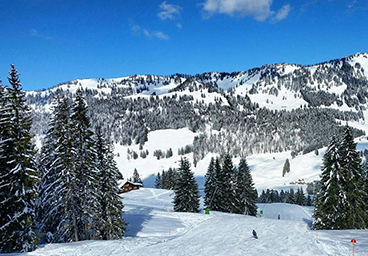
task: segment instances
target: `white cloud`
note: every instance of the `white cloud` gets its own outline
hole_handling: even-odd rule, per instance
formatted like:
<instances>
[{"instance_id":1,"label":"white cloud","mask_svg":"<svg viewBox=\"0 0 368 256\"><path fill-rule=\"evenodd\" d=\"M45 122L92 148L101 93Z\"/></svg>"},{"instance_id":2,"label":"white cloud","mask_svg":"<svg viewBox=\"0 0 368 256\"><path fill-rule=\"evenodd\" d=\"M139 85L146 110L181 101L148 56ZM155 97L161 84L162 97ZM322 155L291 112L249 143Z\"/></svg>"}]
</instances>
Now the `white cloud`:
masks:
<instances>
[{"instance_id":1,"label":"white cloud","mask_svg":"<svg viewBox=\"0 0 368 256\"><path fill-rule=\"evenodd\" d=\"M159 18L163 20L170 19L175 19L179 17L182 10L182 9L183 8L178 5L169 4L165 1L159 5L161 11L157 14Z\"/></svg>"},{"instance_id":2,"label":"white cloud","mask_svg":"<svg viewBox=\"0 0 368 256\"><path fill-rule=\"evenodd\" d=\"M265 19L271 18L271 21L279 21L285 19L288 15L291 8L289 4L284 5L275 16L275 11L272 10L271 7L273 0L206 0L203 4L203 9L205 13L205 18L208 18L217 13L224 14L231 16L238 16L243 17L247 16L252 17L256 20L261 22L267 20Z\"/></svg>"},{"instance_id":3,"label":"white cloud","mask_svg":"<svg viewBox=\"0 0 368 256\"><path fill-rule=\"evenodd\" d=\"M145 28L143 28L136 24L135 23L132 19L128 19L128 21L132 34L137 35L142 35L142 34L147 37L154 37L163 40L169 40L169 36L161 31L151 31Z\"/></svg>"},{"instance_id":4,"label":"white cloud","mask_svg":"<svg viewBox=\"0 0 368 256\"><path fill-rule=\"evenodd\" d=\"M263 21L273 14L270 8L273 0L207 0L203 5L203 9L206 13L208 17L216 13L226 14L232 16L242 16L240 17L250 16L254 18L259 21Z\"/></svg>"},{"instance_id":5,"label":"white cloud","mask_svg":"<svg viewBox=\"0 0 368 256\"><path fill-rule=\"evenodd\" d=\"M177 26L178 29L182 29L182 24L180 23L178 23Z\"/></svg>"},{"instance_id":6,"label":"white cloud","mask_svg":"<svg viewBox=\"0 0 368 256\"><path fill-rule=\"evenodd\" d=\"M289 4L285 5L277 12L275 19L278 21L280 21L286 18L288 15L290 11L290 9L291 9Z\"/></svg>"},{"instance_id":7,"label":"white cloud","mask_svg":"<svg viewBox=\"0 0 368 256\"><path fill-rule=\"evenodd\" d=\"M155 31L154 33L153 31L153 36L158 38L162 40L169 40L169 36L160 31Z\"/></svg>"},{"instance_id":8,"label":"white cloud","mask_svg":"<svg viewBox=\"0 0 368 256\"><path fill-rule=\"evenodd\" d=\"M153 37L163 40L169 40L169 36L164 33L161 31L150 31L146 29L143 29L143 34L147 37Z\"/></svg>"},{"instance_id":9,"label":"white cloud","mask_svg":"<svg viewBox=\"0 0 368 256\"><path fill-rule=\"evenodd\" d=\"M52 38L41 33L35 29L30 29L29 32L31 37L33 37L47 40L51 40Z\"/></svg>"}]
</instances>

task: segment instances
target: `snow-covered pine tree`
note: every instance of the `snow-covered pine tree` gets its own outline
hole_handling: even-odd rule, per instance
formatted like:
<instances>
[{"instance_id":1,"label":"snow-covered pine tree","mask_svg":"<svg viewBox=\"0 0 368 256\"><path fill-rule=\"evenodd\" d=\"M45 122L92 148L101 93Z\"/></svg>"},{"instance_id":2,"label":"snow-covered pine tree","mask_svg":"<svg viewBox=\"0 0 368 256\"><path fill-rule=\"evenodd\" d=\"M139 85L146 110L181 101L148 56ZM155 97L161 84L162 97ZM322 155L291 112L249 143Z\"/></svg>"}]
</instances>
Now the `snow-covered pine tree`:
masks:
<instances>
[{"instance_id":1,"label":"snow-covered pine tree","mask_svg":"<svg viewBox=\"0 0 368 256\"><path fill-rule=\"evenodd\" d=\"M112 145L109 141L104 138L100 128L96 129L96 145L97 161L96 166L99 171L98 188L98 196L99 205L97 214L95 214L94 222L92 226L94 229L94 234L92 238L106 240L122 238L126 230L125 227L126 223L122 219L123 208L124 206L121 199L118 194L119 190L118 184L118 180L122 180L123 178L116 165L113 152Z\"/></svg>"},{"instance_id":2,"label":"snow-covered pine tree","mask_svg":"<svg viewBox=\"0 0 368 256\"><path fill-rule=\"evenodd\" d=\"M257 212L257 208L256 204L257 196L256 192L250 171L245 158L241 158L237 171L236 181L235 188L235 206L234 213L244 213L248 215L256 216Z\"/></svg>"},{"instance_id":3,"label":"snow-covered pine tree","mask_svg":"<svg viewBox=\"0 0 368 256\"><path fill-rule=\"evenodd\" d=\"M94 134L91 128L90 120L88 114L88 108L82 94L81 88L76 91L76 98L72 110L71 119L73 131L73 149L74 157L73 161L77 179L78 189L78 194L82 210L79 214L80 218L80 236L81 240L89 240L91 237L91 220L95 220L95 215L98 211L99 207L98 194L95 188L98 186L98 171L96 167L96 155L93 136Z\"/></svg>"},{"instance_id":4,"label":"snow-covered pine tree","mask_svg":"<svg viewBox=\"0 0 368 256\"><path fill-rule=\"evenodd\" d=\"M284 203L286 198L285 193L283 190L281 190L280 195L280 202Z\"/></svg>"},{"instance_id":5,"label":"snow-covered pine tree","mask_svg":"<svg viewBox=\"0 0 368 256\"><path fill-rule=\"evenodd\" d=\"M204 193L205 193L204 202L205 206L209 208L210 209L212 209L212 205L211 200L213 198L216 187L216 182L215 163L215 159L212 157L205 176Z\"/></svg>"},{"instance_id":6,"label":"snow-covered pine tree","mask_svg":"<svg viewBox=\"0 0 368 256\"><path fill-rule=\"evenodd\" d=\"M290 171L290 163L288 159L286 159L285 163L284 163L282 175L284 177L286 173L289 173Z\"/></svg>"},{"instance_id":7,"label":"snow-covered pine tree","mask_svg":"<svg viewBox=\"0 0 368 256\"><path fill-rule=\"evenodd\" d=\"M315 200L314 220L313 227L317 229L339 229L343 228L346 214L342 208L342 203L345 203L345 200L340 192L342 191L341 184L341 152L339 148L339 143L335 137L332 137L331 141L324 155L323 160L321 179L321 189L317 194Z\"/></svg>"},{"instance_id":8,"label":"snow-covered pine tree","mask_svg":"<svg viewBox=\"0 0 368 256\"><path fill-rule=\"evenodd\" d=\"M5 154L6 146L5 140L9 137L7 134L9 132L10 116L10 108L6 108L5 101L5 86L4 88L0 79L0 177L3 177L7 172L7 155ZM8 191L5 187L0 187L0 202L5 202L5 197ZM6 217L5 212L2 207L2 203L0 203L0 227L3 225L2 220L5 220ZM1 246L0 248L0 253L1 251Z\"/></svg>"},{"instance_id":9,"label":"snow-covered pine tree","mask_svg":"<svg viewBox=\"0 0 368 256\"><path fill-rule=\"evenodd\" d=\"M223 162L221 176L223 176L219 180L222 182L219 184L220 196L222 193L222 199L221 199L223 206L222 211L227 212L233 212L233 211L235 207L235 196L233 180L233 175L235 172L234 166L233 165L232 158L229 154L225 154Z\"/></svg>"},{"instance_id":10,"label":"snow-covered pine tree","mask_svg":"<svg viewBox=\"0 0 368 256\"><path fill-rule=\"evenodd\" d=\"M341 185L342 191L339 193L344 195L344 200L342 206L343 210L346 214L343 228L355 228L362 229L367 227L368 217L367 206L366 202L367 198L367 194L364 187L365 176L361 164L362 160L358 151L357 152L351 127L345 126L344 137L341 146L342 167L341 178Z\"/></svg>"},{"instance_id":11,"label":"snow-covered pine tree","mask_svg":"<svg viewBox=\"0 0 368 256\"><path fill-rule=\"evenodd\" d=\"M35 168L36 165L34 159L35 149L31 141L32 137L30 130L32 122L30 115L30 111L25 101L25 94L22 90L22 86L19 79L19 74L12 63L10 74L8 78L10 85L5 91L2 97L2 104L0 118L0 125L3 130L1 133L0 148L1 155L0 178L0 191L2 199L0 203L0 252L31 251L36 248L37 238L35 232L35 203L37 196L37 190L36 186L39 181L38 172Z\"/></svg>"},{"instance_id":12,"label":"snow-covered pine tree","mask_svg":"<svg viewBox=\"0 0 368 256\"><path fill-rule=\"evenodd\" d=\"M304 193L302 186L300 189L299 187L295 196L295 203L299 205L306 205L306 199Z\"/></svg>"},{"instance_id":13,"label":"snow-covered pine tree","mask_svg":"<svg viewBox=\"0 0 368 256\"><path fill-rule=\"evenodd\" d=\"M266 203L267 201L266 194L264 190L262 190L262 192L260 196L259 196L257 201L260 203Z\"/></svg>"},{"instance_id":14,"label":"snow-covered pine tree","mask_svg":"<svg viewBox=\"0 0 368 256\"><path fill-rule=\"evenodd\" d=\"M312 201L310 193L309 195L308 193L307 198L306 205L308 206L312 206Z\"/></svg>"},{"instance_id":15,"label":"snow-covered pine tree","mask_svg":"<svg viewBox=\"0 0 368 256\"><path fill-rule=\"evenodd\" d=\"M220 162L220 158L216 157L215 162L215 167L214 165L215 173L215 178L216 176L214 187L214 191L212 196L210 200L211 200L211 207L210 209L217 211L223 211L223 204L222 199L224 196L224 195L221 189L222 187L223 180L222 169Z\"/></svg>"},{"instance_id":16,"label":"snow-covered pine tree","mask_svg":"<svg viewBox=\"0 0 368 256\"><path fill-rule=\"evenodd\" d=\"M291 188L288 192L287 194L286 192L286 198L285 202L291 204L295 204L295 193L293 189Z\"/></svg>"},{"instance_id":17,"label":"snow-covered pine tree","mask_svg":"<svg viewBox=\"0 0 368 256\"><path fill-rule=\"evenodd\" d=\"M135 168L133 173L132 182L135 183L139 183L143 184L143 183L136 168Z\"/></svg>"},{"instance_id":18,"label":"snow-covered pine tree","mask_svg":"<svg viewBox=\"0 0 368 256\"><path fill-rule=\"evenodd\" d=\"M73 168L72 157L72 139L70 119L71 109L69 99L64 95L58 95L54 102L54 106L49 125L49 129L45 137L40 156L40 167L42 171L42 182L40 187L40 191L38 216L41 230L47 234L48 242L65 242L73 240L71 236L77 236L73 239L77 240L78 226L74 225L72 220L76 220L76 208L79 200L76 196L77 189L76 178L76 174Z\"/></svg>"},{"instance_id":19,"label":"snow-covered pine tree","mask_svg":"<svg viewBox=\"0 0 368 256\"><path fill-rule=\"evenodd\" d=\"M180 160L179 175L175 189L174 204L174 210L180 212L199 212L199 200L200 196L199 194L198 185L195 179L194 174L191 170L189 161L185 157Z\"/></svg>"},{"instance_id":20,"label":"snow-covered pine tree","mask_svg":"<svg viewBox=\"0 0 368 256\"><path fill-rule=\"evenodd\" d=\"M155 188L159 189L162 188L162 180L161 175L158 171L155 181Z\"/></svg>"},{"instance_id":21,"label":"snow-covered pine tree","mask_svg":"<svg viewBox=\"0 0 368 256\"><path fill-rule=\"evenodd\" d=\"M170 167L167 172L167 178L168 176L167 180L166 189L170 189L171 190L175 189L176 184L177 180L177 176L178 176L176 169L174 169Z\"/></svg>"}]
</instances>

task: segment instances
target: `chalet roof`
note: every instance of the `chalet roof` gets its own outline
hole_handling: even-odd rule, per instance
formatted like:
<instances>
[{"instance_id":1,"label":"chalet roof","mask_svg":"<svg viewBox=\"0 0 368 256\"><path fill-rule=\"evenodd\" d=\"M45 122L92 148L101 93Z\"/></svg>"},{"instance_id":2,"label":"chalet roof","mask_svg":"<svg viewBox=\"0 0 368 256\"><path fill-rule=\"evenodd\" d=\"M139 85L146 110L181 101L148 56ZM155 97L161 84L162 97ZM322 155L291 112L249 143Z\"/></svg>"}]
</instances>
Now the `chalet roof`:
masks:
<instances>
[{"instance_id":1,"label":"chalet roof","mask_svg":"<svg viewBox=\"0 0 368 256\"><path fill-rule=\"evenodd\" d=\"M127 184L132 184L130 185L138 186L142 187L144 185L141 183L135 183L130 181L126 181L123 185L123 186Z\"/></svg>"}]
</instances>

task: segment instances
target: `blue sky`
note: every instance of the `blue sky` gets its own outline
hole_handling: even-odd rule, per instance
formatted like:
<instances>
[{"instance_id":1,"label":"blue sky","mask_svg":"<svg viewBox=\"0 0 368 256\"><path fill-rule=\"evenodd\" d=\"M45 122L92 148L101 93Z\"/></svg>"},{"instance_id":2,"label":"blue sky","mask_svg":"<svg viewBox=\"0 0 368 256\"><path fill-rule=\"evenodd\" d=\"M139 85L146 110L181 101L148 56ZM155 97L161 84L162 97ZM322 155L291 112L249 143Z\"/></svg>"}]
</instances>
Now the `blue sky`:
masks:
<instances>
[{"instance_id":1,"label":"blue sky","mask_svg":"<svg viewBox=\"0 0 368 256\"><path fill-rule=\"evenodd\" d=\"M244 70L268 64L282 62L304 64L312 64L361 52L368 51L368 1L364 0L175 0L161 1L149 0L0 0L0 78L6 86L10 62L15 64L21 74L21 80L25 90L48 88L62 82L80 78L118 77L136 74L147 74L168 75L176 73L193 74L214 71L224 71L228 72Z\"/></svg>"}]
</instances>

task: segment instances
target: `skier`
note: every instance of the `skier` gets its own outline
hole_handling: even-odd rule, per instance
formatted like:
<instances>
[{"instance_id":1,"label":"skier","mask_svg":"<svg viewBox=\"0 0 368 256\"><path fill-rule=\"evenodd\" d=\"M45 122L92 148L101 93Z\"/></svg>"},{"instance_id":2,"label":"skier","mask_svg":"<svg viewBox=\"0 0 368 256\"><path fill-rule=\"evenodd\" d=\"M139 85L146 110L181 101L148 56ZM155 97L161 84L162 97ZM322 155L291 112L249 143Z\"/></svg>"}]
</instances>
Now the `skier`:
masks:
<instances>
[{"instance_id":1,"label":"skier","mask_svg":"<svg viewBox=\"0 0 368 256\"><path fill-rule=\"evenodd\" d=\"M278 214L278 220L280 220L280 214Z\"/></svg>"},{"instance_id":2,"label":"skier","mask_svg":"<svg viewBox=\"0 0 368 256\"><path fill-rule=\"evenodd\" d=\"M253 230L252 233L254 238L258 239L257 234L255 230Z\"/></svg>"}]
</instances>

